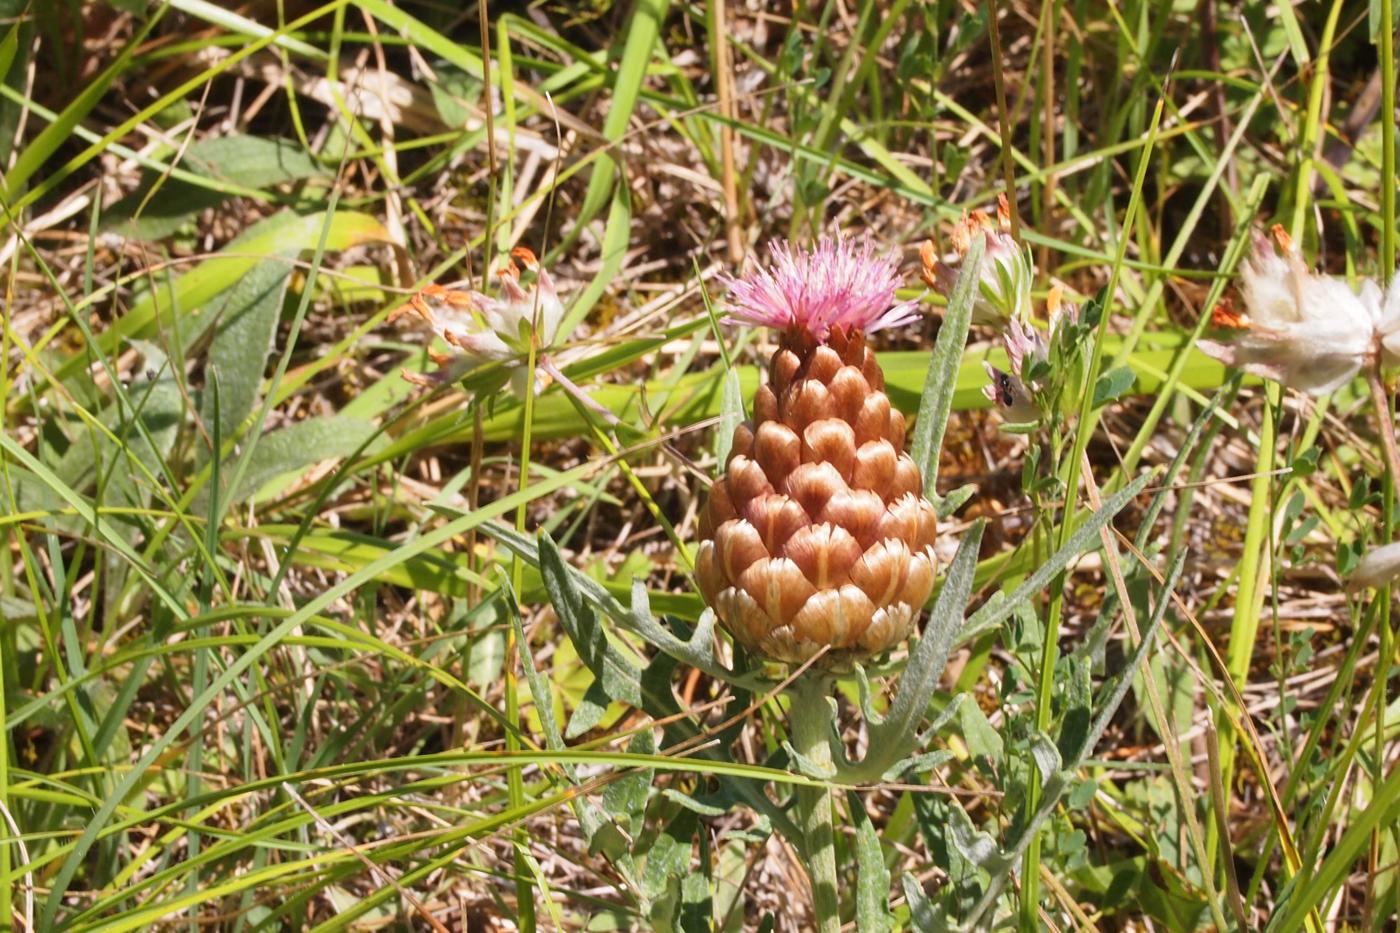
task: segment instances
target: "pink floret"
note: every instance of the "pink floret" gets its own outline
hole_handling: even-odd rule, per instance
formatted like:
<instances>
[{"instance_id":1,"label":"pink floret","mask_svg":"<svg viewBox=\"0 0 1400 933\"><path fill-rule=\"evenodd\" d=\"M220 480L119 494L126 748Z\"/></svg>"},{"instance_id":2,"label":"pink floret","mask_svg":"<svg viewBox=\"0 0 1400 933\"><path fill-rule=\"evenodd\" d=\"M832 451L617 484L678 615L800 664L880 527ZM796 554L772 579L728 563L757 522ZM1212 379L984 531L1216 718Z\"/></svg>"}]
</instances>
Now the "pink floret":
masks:
<instances>
[{"instance_id":1,"label":"pink floret","mask_svg":"<svg viewBox=\"0 0 1400 933\"><path fill-rule=\"evenodd\" d=\"M780 329L804 329L821 342L833 326L871 332L908 323L919 318L916 301L896 302L896 290L902 283L896 258L879 254L869 239L852 242L823 236L816 247L797 251L786 240L769 242L770 264L755 268L741 277L724 276L729 292L727 323L745 323Z\"/></svg>"}]
</instances>

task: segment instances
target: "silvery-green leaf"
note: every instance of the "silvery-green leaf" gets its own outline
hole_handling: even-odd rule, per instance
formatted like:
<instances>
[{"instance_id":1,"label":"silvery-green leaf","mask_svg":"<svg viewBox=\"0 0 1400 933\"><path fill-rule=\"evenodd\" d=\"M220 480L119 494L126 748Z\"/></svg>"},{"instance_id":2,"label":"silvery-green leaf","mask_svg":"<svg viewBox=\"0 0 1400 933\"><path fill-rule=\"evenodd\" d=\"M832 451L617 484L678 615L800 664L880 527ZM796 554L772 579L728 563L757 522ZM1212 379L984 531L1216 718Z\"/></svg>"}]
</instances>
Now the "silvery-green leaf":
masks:
<instances>
[{"instance_id":1,"label":"silvery-green leaf","mask_svg":"<svg viewBox=\"0 0 1400 933\"><path fill-rule=\"evenodd\" d=\"M885 933L894 927L894 918L889 908L891 877L885 862L880 839L858 794L848 790L847 800L852 820L856 826L855 849L857 868L856 912L857 929L865 933Z\"/></svg>"},{"instance_id":2,"label":"silvery-green leaf","mask_svg":"<svg viewBox=\"0 0 1400 933\"><path fill-rule=\"evenodd\" d=\"M600 681L595 679L589 686L570 717L564 733L566 739L575 739L593 729L603 718L611 701L604 690Z\"/></svg>"},{"instance_id":3,"label":"silvery-green leaf","mask_svg":"<svg viewBox=\"0 0 1400 933\"><path fill-rule=\"evenodd\" d=\"M975 702L965 702L960 705L960 722L964 741L972 755L988 758L994 765L1001 763L1004 745L1000 734L993 728L980 708Z\"/></svg>"},{"instance_id":4,"label":"silvery-green leaf","mask_svg":"<svg viewBox=\"0 0 1400 933\"><path fill-rule=\"evenodd\" d=\"M957 378L972 316L975 286L980 281L985 238L978 235L973 241L961 265L930 359L915 423L910 452L923 477L926 495L936 495L939 456L957 385Z\"/></svg>"},{"instance_id":5,"label":"silvery-green leaf","mask_svg":"<svg viewBox=\"0 0 1400 933\"><path fill-rule=\"evenodd\" d=\"M901 883L910 912L911 928L919 933L941 933L949 928L947 921L942 912L928 897L915 876L906 871L902 876Z\"/></svg>"}]
</instances>

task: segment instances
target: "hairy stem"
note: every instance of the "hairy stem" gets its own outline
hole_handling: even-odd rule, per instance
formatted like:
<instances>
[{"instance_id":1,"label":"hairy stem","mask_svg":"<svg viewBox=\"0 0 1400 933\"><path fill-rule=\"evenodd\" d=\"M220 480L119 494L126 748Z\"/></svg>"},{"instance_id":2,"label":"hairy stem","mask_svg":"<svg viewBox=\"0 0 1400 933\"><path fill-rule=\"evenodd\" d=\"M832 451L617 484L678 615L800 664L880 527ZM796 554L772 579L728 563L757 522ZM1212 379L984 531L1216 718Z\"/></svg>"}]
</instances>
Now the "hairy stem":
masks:
<instances>
[{"instance_id":1,"label":"hairy stem","mask_svg":"<svg viewBox=\"0 0 1400 933\"><path fill-rule=\"evenodd\" d=\"M840 930L839 907L833 824L833 795L829 786L799 786L797 790L797 822L804 836L799 847L806 861L806 868L812 889L812 903L817 929L823 933L835 933ZM817 672L809 672L794 684L790 712L790 734L793 748L819 769L833 765L827 736L830 717L828 698L829 678Z\"/></svg>"}]
</instances>

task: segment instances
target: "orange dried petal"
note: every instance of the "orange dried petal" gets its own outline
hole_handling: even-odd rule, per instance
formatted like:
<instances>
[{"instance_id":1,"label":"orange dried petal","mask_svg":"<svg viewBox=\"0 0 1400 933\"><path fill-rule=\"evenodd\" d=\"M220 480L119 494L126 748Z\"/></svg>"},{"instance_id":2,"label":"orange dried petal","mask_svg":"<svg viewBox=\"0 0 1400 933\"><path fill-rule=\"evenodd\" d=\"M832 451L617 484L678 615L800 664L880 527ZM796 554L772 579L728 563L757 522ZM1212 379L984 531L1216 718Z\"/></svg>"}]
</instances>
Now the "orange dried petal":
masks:
<instances>
[{"instance_id":1,"label":"orange dried petal","mask_svg":"<svg viewBox=\"0 0 1400 933\"><path fill-rule=\"evenodd\" d=\"M879 495L867 489L846 489L833 495L816 520L839 526L851 534L863 550L873 544L879 534L880 523L885 514L885 504Z\"/></svg>"},{"instance_id":2,"label":"orange dried petal","mask_svg":"<svg viewBox=\"0 0 1400 933\"><path fill-rule=\"evenodd\" d=\"M721 568L727 581L732 582L737 581L742 572L756 561L769 556L757 530L744 519L733 519L716 528L715 541Z\"/></svg>"},{"instance_id":3,"label":"orange dried petal","mask_svg":"<svg viewBox=\"0 0 1400 933\"><path fill-rule=\"evenodd\" d=\"M939 287L936 269L940 262L935 245L932 240L926 240L919 246L919 254L921 265L920 277L928 287L936 289Z\"/></svg>"},{"instance_id":4,"label":"orange dried petal","mask_svg":"<svg viewBox=\"0 0 1400 933\"><path fill-rule=\"evenodd\" d=\"M864 443L858 448L852 474L851 485L855 488L871 490L883 500L888 500L891 487L894 480L899 459L894 447L888 440L882 438Z\"/></svg>"},{"instance_id":5,"label":"orange dried petal","mask_svg":"<svg viewBox=\"0 0 1400 933\"><path fill-rule=\"evenodd\" d=\"M854 463L856 447L856 435L851 425L843 419L829 418L813 422L804 429L803 436L802 462L826 462L832 464L844 480L849 480Z\"/></svg>"},{"instance_id":6,"label":"orange dried petal","mask_svg":"<svg viewBox=\"0 0 1400 933\"><path fill-rule=\"evenodd\" d=\"M834 493L847 488L846 482L832 464L823 462L803 463L789 475L784 485L787 495L799 504L809 516L818 514Z\"/></svg>"},{"instance_id":7,"label":"orange dried petal","mask_svg":"<svg viewBox=\"0 0 1400 933\"><path fill-rule=\"evenodd\" d=\"M843 528L825 523L809 525L799 530L789 538L782 552L795 563L809 582L818 589L828 588L846 582L849 578L851 566L861 557L862 549L854 537Z\"/></svg>"}]
</instances>

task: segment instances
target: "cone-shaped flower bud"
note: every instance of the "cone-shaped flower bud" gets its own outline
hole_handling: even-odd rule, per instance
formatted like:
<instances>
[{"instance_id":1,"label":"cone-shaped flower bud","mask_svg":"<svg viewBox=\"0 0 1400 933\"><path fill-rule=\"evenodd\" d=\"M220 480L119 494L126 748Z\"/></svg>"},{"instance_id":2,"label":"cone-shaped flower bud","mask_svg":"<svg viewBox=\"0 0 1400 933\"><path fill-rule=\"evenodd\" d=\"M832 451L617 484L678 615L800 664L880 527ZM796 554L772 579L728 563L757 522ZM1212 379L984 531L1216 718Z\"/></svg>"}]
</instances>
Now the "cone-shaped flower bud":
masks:
<instances>
[{"instance_id":1,"label":"cone-shaped flower bud","mask_svg":"<svg viewBox=\"0 0 1400 933\"><path fill-rule=\"evenodd\" d=\"M1261 233L1255 234L1253 255L1245 264L1242 272L1245 313L1238 313L1226 302L1213 310L1212 324L1230 333L1230 341L1198 340L1198 346L1210 356L1248 372L1312 394L1328 393L1351 381L1363 364L1379 359L1390 366L1400 360L1400 277L1385 296L1373 280L1365 280L1357 294L1342 279L1313 273L1303 262L1301 254L1281 226L1272 228L1272 241Z\"/></svg>"},{"instance_id":2,"label":"cone-shaped flower bud","mask_svg":"<svg viewBox=\"0 0 1400 933\"><path fill-rule=\"evenodd\" d=\"M755 394L753 419L737 428L724 474L715 482L702 515L696 573L704 597L735 640L770 659L799 663L830 647L830 663L841 664L879 654L907 637L932 589L935 567L936 514L923 495L919 469L904 450L906 420L884 394L884 377L864 333L909 321L917 315L912 302L896 302L899 279L895 260L878 255L868 242L855 244L825 239L813 250L799 253L784 243L771 246L771 264L730 283L729 320L768 325L782 330L779 344L768 365L768 380Z\"/></svg>"},{"instance_id":3,"label":"cone-shaped flower bud","mask_svg":"<svg viewBox=\"0 0 1400 933\"><path fill-rule=\"evenodd\" d=\"M1010 205L1003 193L998 199L997 218L995 222L985 211L975 210L964 216L952 231L951 241L959 263L965 258L975 237L980 233L986 238L977 291L973 298L973 323L999 327L1008 320L1029 315L1031 308L1031 290L1035 274L1033 261L1028 253L1011 235ZM939 259L932 241L927 241L921 246L922 278L928 286L946 297L951 295L958 273L958 268Z\"/></svg>"},{"instance_id":4,"label":"cone-shaped flower bud","mask_svg":"<svg viewBox=\"0 0 1400 933\"><path fill-rule=\"evenodd\" d=\"M435 284L427 286L390 317L390 321L411 312L423 319L437 336L454 349L455 353L433 356L444 369L431 378L405 372L405 376L416 383L458 378L475 367L494 361L516 361L509 373L513 389L522 395L527 381L525 362L533 337L537 351L553 347L565 311L552 280L528 248L512 249L511 256L537 275L535 284L526 289L519 283L519 270L512 261L500 274L500 295L494 298L475 291L452 290Z\"/></svg>"}]
</instances>

